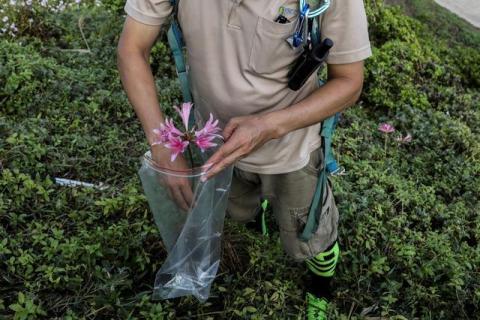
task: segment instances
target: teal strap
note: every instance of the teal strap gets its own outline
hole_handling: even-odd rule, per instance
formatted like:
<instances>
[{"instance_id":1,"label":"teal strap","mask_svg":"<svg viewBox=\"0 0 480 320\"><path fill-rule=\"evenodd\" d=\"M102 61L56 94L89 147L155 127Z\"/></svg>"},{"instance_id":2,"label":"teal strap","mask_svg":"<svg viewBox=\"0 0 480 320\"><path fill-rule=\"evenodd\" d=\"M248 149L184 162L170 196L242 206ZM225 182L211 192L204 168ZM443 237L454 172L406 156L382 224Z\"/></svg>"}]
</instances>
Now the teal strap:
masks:
<instances>
[{"instance_id":1,"label":"teal strap","mask_svg":"<svg viewBox=\"0 0 480 320\"><path fill-rule=\"evenodd\" d=\"M193 100L191 95L186 66L182 48L183 48L183 43L180 29L177 22L173 21L171 25L167 34L169 46L170 46L173 55L177 73L179 80L184 102L192 102Z\"/></svg>"},{"instance_id":2,"label":"teal strap","mask_svg":"<svg viewBox=\"0 0 480 320\"><path fill-rule=\"evenodd\" d=\"M332 140L335 129L340 113L338 113L324 120L323 120L320 133L322 140L322 150L324 157L324 164L319 173L315 193L313 197L305 227L299 237L299 239L306 242L310 240L317 231L320 221L322 210L323 199L327 188L328 179L327 178L328 174L332 174L338 171L339 169L338 165L334 157L332 149ZM321 87L324 83L320 80L320 85Z\"/></svg>"},{"instance_id":3,"label":"teal strap","mask_svg":"<svg viewBox=\"0 0 480 320\"><path fill-rule=\"evenodd\" d=\"M306 224L302 232L299 237L299 239L306 242L310 240L318 229L322 211L323 198L327 188L327 175L332 172L339 169L334 157L331 146L333 133L338 119L338 114L337 114L328 118L323 121L320 134L322 137L322 149L324 156L324 164L321 170L320 170L315 192L310 208Z\"/></svg>"},{"instance_id":4,"label":"teal strap","mask_svg":"<svg viewBox=\"0 0 480 320\"><path fill-rule=\"evenodd\" d=\"M179 0L169 0L173 8L173 15L171 25L167 34L168 42L173 55L177 74L178 78L179 78L180 86L184 102L193 102L193 101L190 89L188 74L183 53L183 49L185 46L181 29L178 23L177 17ZM195 124L195 119L194 112L190 112L189 125L192 128Z\"/></svg>"},{"instance_id":5,"label":"teal strap","mask_svg":"<svg viewBox=\"0 0 480 320\"><path fill-rule=\"evenodd\" d=\"M302 232L299 237L299 239L306 242L310 240L317 230L319 225L322 208L323 199L327 185L327 174L325 167L324 165L323 168L320 172L319 177L317 181L316 189L309 212L306 224Z\"/></svg>"},{"instance_id":6,"label":"teal strap","mask_svg":"<svg viewBox=\"0 0 480 320\"><path fill-rule=\"evenodd\" d=\"M334 130L340 114L338 113L324 120L322 127L321 136L324 137L325 153L325 165L327 173L332 174L339 170L339 168L336 160L334 157L331 145L332 145L332 141Z\"/></svg>"}]
</instances>

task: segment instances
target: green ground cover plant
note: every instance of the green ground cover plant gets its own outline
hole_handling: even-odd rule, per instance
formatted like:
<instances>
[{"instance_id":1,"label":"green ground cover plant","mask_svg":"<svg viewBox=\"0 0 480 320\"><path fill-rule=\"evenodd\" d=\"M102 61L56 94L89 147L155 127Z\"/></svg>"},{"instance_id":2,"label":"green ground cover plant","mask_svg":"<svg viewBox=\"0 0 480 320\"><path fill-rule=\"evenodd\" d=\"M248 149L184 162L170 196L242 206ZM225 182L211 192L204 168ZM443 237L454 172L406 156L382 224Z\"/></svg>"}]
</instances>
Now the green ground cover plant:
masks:
<instances>
[{"instance_id":1,"label":"green ground cover plant","mask_svg":"<svg viewBox=\"0 0 480 320\"><path fill-rule=\"evenodd\" d=\"M116 67L115 49L123 22L122 1L112 0L101 2L64 1L65 8L58 8L59 2L50 2L51 6L17 4L2 6L0 28L10 28L0 34L0 319L303 319L304 311L301 277L305 269L284 257L275 231L267 238L227 221L222 266L207 304L199 304L192 298L167 301L151 301L153 279L166 254L149 211L137 174L139 158L147 149L141 128L122 90ZM347 174L332 179L341 216L340 241L342 248L341 262L335 282L336 289L332 319L365 319L376 317L392 319L478 319L480 311L480 158L480 40L475 36L458 37L454 42L444 33L433 29L426 18L406 16L399 7L389 7L379 0L368 0L367 6L374 56L367 61L365 88L360 101L343 115L334 141L337 154ZM180 103L180 92L168 48L163 35L153 49L152 66L163 107ZM107 189L73 188L56 185L56 177L106 184ZM397 128L387 141L378 128L379 122L389 122ZM412 141L404 144L395 139L411 133ZM443 24L452 28L446 17Z\"/></svg>"}]
</instances>

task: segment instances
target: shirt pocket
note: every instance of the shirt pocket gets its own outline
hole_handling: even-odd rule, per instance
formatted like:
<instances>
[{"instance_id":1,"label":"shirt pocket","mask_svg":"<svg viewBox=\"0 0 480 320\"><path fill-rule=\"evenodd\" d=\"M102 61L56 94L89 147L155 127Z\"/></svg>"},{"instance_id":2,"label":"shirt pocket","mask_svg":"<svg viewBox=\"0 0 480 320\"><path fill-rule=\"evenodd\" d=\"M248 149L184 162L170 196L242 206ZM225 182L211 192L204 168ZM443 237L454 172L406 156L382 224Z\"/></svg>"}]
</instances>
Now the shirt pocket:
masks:
<instances>
[{"instance_id":1,"label":"shirt pocket","mask_svg":"<svg viewBox=\"0 0 480 320\"><path fill-rule=\"evenodd\" d=\"M297 18L291 22L283 24L260 17L257 22L249 62L249 66L255 73L267 75L273 75L279 78L286 77L291 66L303 51L302 47L293 49L286 40L294 34Z\"/></svg>"}]
</instances>

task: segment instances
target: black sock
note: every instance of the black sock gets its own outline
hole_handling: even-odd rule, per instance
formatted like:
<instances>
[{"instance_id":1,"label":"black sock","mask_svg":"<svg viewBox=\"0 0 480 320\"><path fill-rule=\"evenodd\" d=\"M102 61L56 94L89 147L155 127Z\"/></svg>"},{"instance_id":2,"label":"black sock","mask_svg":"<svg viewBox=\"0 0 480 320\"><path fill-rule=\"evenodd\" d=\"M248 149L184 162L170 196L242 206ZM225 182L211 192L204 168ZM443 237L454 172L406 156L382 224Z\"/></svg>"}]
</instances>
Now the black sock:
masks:
<instances>
[{"instance_id":1,"label":"black sock","mask_svg":"<svg viewBox=\"0 0 480 320\"><path fill-rule=\"evenodd\" d=\"M310 270L309 272L308 270L307 291L318 297L323 297L329 300L332 298L332 293L331 282L334 277L324 277L313 274Z\"/></svg>"}]
</instances>

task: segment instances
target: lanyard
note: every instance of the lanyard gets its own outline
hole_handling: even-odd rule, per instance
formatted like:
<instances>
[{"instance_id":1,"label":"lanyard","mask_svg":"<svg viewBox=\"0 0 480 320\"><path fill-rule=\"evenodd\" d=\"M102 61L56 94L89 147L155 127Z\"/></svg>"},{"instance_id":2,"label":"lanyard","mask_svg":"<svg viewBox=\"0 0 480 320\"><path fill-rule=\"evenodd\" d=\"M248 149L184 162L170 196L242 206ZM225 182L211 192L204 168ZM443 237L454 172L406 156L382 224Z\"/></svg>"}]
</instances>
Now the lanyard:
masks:
<instances>
[{"instance_id":1,"label":"lanyard","mask_svg":"<svg viewBox=\"0 0 480 320\"><path fill-rule=\"evenodd\" d=\"M299 18L296 25L294 34L292 36L289 40L291 40L289 42L293 48L297 48L297 47L301 46L305 39L306 23L305 23L308 18L309 8L309 6L310 5L306 4L301 8Z\"/></svg>"},{"instance_id":2,"label":"lanyard","mask_svg":"<svg viewBox=\"0 0 480 320\"><path fill-rule=\"evenodd\" d=\"M309 11L306 16L308 18L313 18L318 16L324 13L330 6L331 0L324 0L322 5L318 8L314 10ZM299 0L299 6L301 12L307 4L305 0Z\"/></svg>"},{"instance_id":3,"label":"lanyard","mask_svg":"<svg viewBox=\"0 0 480 320\"><path fill-rule=\"evenodd\" d=\"M292 47L293 48L297 48L303 44L307 39L307 46L310 46L310 34L312 26L313 18L314 18L322 14L329 8L331 1L329 0L324 0L322 5L318 8L314 10L310 10L310 5L303 0L299 0L300 8L300 13L298 21L295 30L294 34L287 40Z\"/></svg>"}]
</instances>

